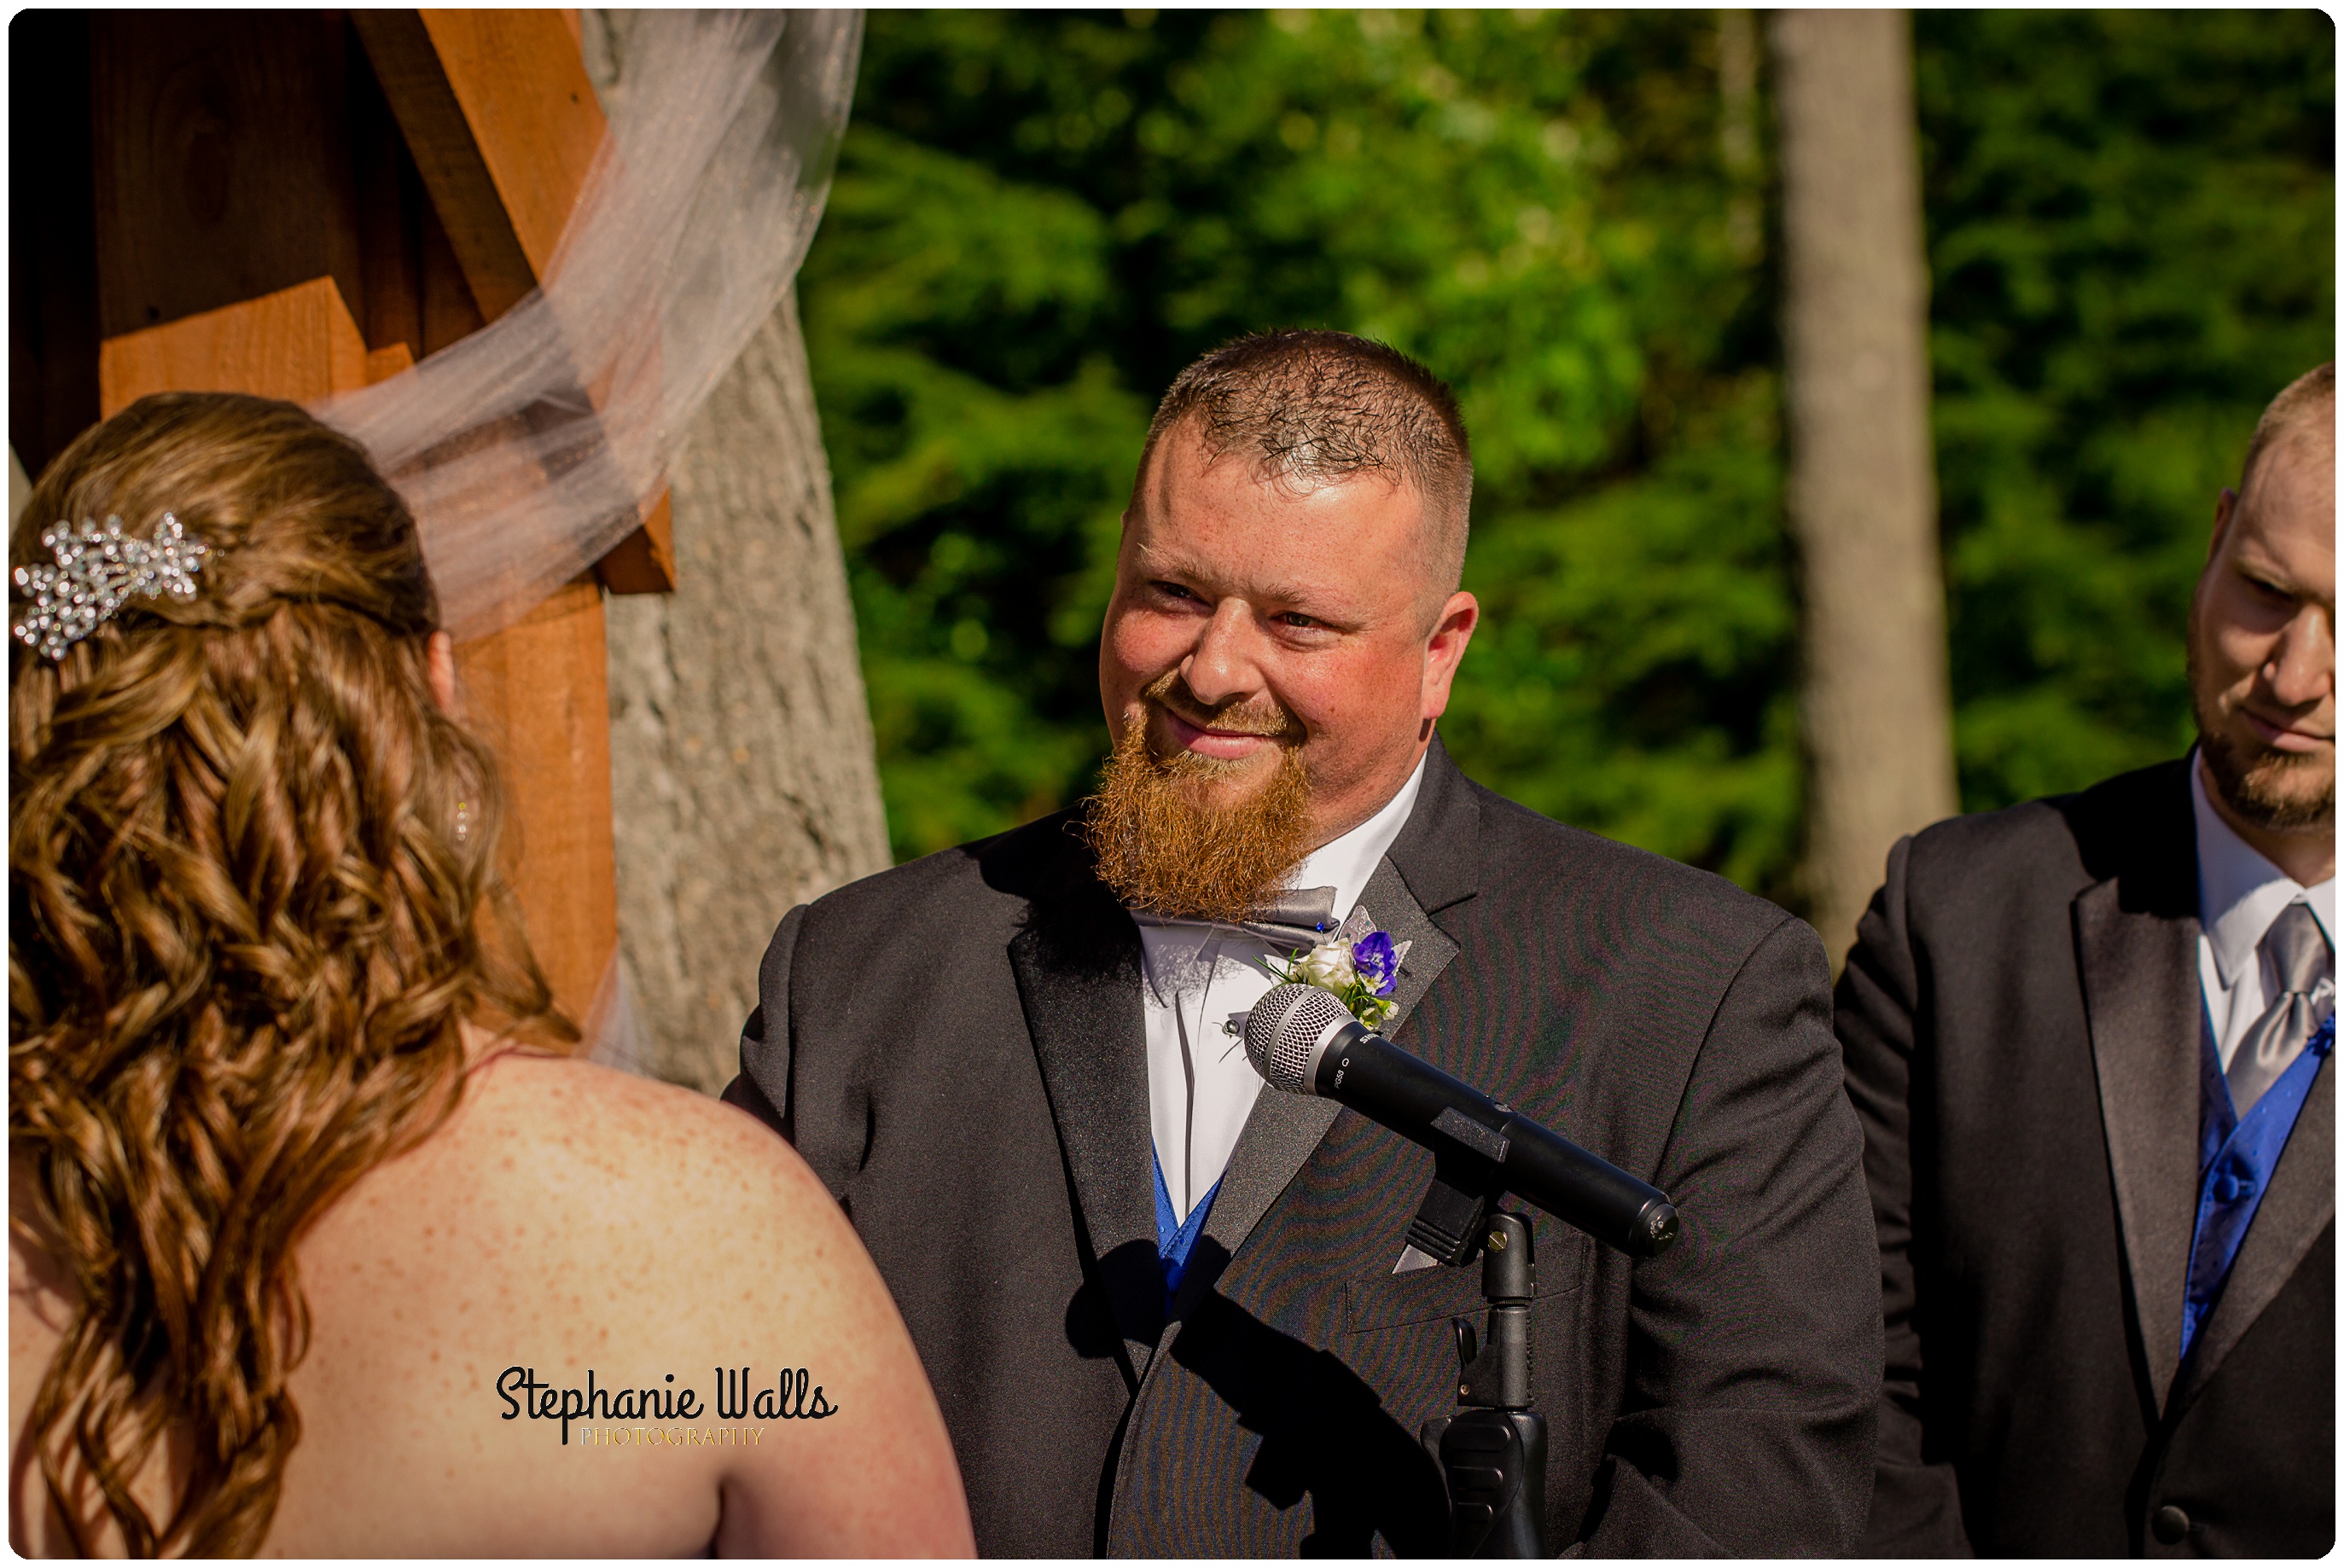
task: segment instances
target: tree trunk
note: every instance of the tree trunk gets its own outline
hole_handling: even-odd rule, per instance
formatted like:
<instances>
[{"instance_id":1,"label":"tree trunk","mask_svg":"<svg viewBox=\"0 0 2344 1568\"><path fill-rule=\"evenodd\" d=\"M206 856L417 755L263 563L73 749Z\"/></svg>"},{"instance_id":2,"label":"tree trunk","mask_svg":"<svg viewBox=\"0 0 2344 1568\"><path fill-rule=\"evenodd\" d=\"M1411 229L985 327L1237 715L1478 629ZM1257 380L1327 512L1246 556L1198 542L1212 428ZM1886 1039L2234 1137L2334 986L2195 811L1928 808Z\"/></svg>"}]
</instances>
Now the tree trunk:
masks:
<instances>
[{"instance_id":1,"label":"tree trunk","mask_svg":"<svg viewBox=\"0 0 2344 1568\"><path fill-rule=\"evenodd\" d=\"M739 1029L756 1001L758 964L777 921L792 906L890 864L871 728L830 485L793 291L703 405L671 478L677 588L672 594L611 598L607 616L621 968L618 1029L604 1029L600 1058L713 1093L736 1072ZM586 13L587 56L607 103L621 77L626 14Z\"/></svg>"},{"instance_id":2,"label":"tree trunk","mask_svg":"<svg viewBox=\"0 0 2344 1568\"><path fill-rule=\"evenodd\" d=\"M1896 839L1958 809L1951 748L1945 608L1928 421L1927 306L1908 15L1888 11L1782 11L1771 22L1781 143L1785 291L1783 317L1791 457L1787 500L1800 564L1803 634L1803 726L1809 763L1805 884L1813 918L1837 967Z\"/></svg>"}]
</instances>

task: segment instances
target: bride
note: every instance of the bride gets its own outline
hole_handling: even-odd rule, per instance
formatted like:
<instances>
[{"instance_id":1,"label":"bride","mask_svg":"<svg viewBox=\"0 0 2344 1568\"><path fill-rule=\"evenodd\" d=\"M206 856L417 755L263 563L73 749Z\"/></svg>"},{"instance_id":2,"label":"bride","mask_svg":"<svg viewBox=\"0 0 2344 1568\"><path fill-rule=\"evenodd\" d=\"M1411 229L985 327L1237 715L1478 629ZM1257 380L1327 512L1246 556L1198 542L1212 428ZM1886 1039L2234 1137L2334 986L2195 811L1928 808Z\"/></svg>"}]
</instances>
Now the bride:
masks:
<instances>
[{"instance_id":1,"label":"bride","mask_svg":"<svg viewBox=\"0 0 2344 1568\"><path fill-rule=\"evenodd\" d=\"M10 1166L11 1543L23 1553L349 1555L970 1553L960 1480L937 1408L894 1304L836 1206L787 1147L742 1113L701 1097L574 1061L498 874L499 789L491 755L455 719L453 663L409 513L357 447L290 405L219 394L149 397L80 438L44 476L18 529L11 685Z\"/></svg>"}]
</instances>

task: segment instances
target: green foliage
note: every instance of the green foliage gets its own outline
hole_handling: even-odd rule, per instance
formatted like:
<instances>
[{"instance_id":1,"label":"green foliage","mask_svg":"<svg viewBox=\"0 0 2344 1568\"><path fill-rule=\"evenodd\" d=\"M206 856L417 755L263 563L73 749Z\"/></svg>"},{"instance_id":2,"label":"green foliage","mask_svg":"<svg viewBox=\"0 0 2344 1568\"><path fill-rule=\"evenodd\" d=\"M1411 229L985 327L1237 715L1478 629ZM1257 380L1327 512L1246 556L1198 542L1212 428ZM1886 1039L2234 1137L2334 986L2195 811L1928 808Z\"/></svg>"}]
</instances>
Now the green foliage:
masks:
<instances>
[{"instance_id":1,"label":"green foliage","mask_svg":"<svg viewBox=\"0 0 2344 1568\"><path fill-rule=\"evenodd\" d=\"M830 213L802 285L811 353L834 461L898 853L920 853L1056 807L1087 790L1102 740L1093 661L1120 511L1153 397L1195 355L1243 331L1279 324L1337 326L1394 342L1457 385L1475 438L1480 481L1469 578L1490 609L1445 731L1469 769L1532 805L1765 882L1787 865L1797 814L1786 669L1793 626L1781 551L1764 278L1726 242L1732 185L1718 169L1713 22L1704 15L1527 17L1512 13L1095 15L876 13L871 17L862 87Z\"/></svg>"},{"instance_id":2,"label":"green foliage","mask_svg":"<svg viewBox=\"0 0 2344 1568\"><path fill-rule=\"evenodd\" d=\"M1733 126L1763 133L1763 104L1721 92L1718 13L955 13L873 12L857 101L829 212L800 283L812 362L834 473L896 852L916 855L1041 814L1086 792L1103 744L1094 661L1121 509L1154 397L1191 357L1240 332L1275 325L1333 326L1382 338L1424 359L1457 387L1474 438L1478 481L1467 580L1488 610L1442 732L1475 777L1540 809L1786 895L1800 834L1794 613L1781 525L1781 443L1762 156L1726 171ZM2207 508L2263 397L2323 354L2329 301L2330 48L2322 18L2170 13L2107 15L1925 14L1919 33L1960 749L1970 804L2076 783L2177 744L2180 612Z\"/></svg>"},{"instance_id":3,"label":"green foliage","mask_svg":"<svg viewBox=\"0 0 2344 1568\"><path fill-rule=\"evenodd\" d=\"M1932 270L1936 437L1951 608L1957 752L1965 806L1977 809L2070 788L2178 752L2193 739L2182 634L2218 493L2236 474L2259 409L2286 382L2333 355L2333 23L2318 12L1919 13L1918 81Z\"/></svg>"}]
</instances>

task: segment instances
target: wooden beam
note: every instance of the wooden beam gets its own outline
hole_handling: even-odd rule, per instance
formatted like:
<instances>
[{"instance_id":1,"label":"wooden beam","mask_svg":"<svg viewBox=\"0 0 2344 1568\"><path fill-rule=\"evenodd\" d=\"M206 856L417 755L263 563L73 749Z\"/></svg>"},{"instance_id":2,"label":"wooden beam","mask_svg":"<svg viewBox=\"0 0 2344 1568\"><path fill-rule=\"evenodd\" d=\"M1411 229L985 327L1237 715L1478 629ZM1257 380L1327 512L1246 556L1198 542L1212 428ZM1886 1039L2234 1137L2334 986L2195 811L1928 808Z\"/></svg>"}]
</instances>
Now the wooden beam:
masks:
<instances>
[{"instance_id":1,"label":"wooden beam","mask_svg":"<svg viewBox=\"0 0 2344 1568\"><path fill-rule=\"evenodd\" d=\"M522 239L520 216L507 207L480 128L474 126L457 81L466 63L444 61L425 15L418 10L360 10L350 16L479 307L491 321L535 288L541 279L541 261ZM598 139L602 130L598 106L590 122L573 126L574 132ZM509 146L499 150L507 166L526 156L525 150Z\"/></svg>"},{"instance_id":2,"label":"wooden beam","mask_svg":"<svg viewBox=\"0 0 2344 1568\"><path fill-rule=\"evenodd\" d=\"M358 10L350 14L475 304L491 321L541 283L600 147L606 125L581 54L576 13L553 10ZM675 579L665 492L645 504L642 526L621 541L596 571L606 588L621 593L672 592Z\"/></svg>"},{"instance_id":3,"label":"wooden beam","mask_svg":"<svg viewBox=\"0 0 2344 1568\"><path fill-rule=\"evenodd\" d=\"M487 322L472 294L451 243L430 204L426 201L419 216L420 323L422 337L420 357L427 357L478 330Z\"/></svg>"},{"instance_id":4,"label":"wooden beam","mask_svg":"<svg viewBox=\"0 0 2344 1568\"><path fill-rule=\"evenodd\" d=\"M27 11L17 14L9 26L9 121L10 443L30 476L36 477L68 443L98 418L98 327L94 203L91 85L91 19L87 12Z\"/></svg>"},{"instance_id":5,"label":"wooden beam","mask_svg":"<svg viewBox=\"0 0 2344 1568\"><path fill-rule=\"evenodd\" d=\"M519 622L456 648L467 719L496 749L519 842L507 854L530 941L560 1004L582 1025L617 941L608 722L609 704L602 605L595 583L584 576L570 583Z\"/></svg>"},{"instance_id":6,"label":"wooden beam","mask_svg":"<svg viewBox=\"0 0 2344 1568\"><path fill-rule=\"evenodd\" d=\"M379 349L369 350L365 359L365 381L369 385L388 379L413 367L415 360L407 342L399 341Z\"/></svg>"},{"instance_id":7,"label":"wooden beam","mask_svg":"<svg viewBox=\"0 0 2344 1568\"><path fill-rule=\"evenodd\" d=\"M145 395L162 391L233 391L306 402L368 385L369 355L335 279L325 276L268 295L104 340L99 351L100 417L110 417Z\"/></svg>"},{"instance_id":8,"label":"wooden beam","mask_svg":"<svg viewBox=\"0 0 2344 1568\"><path fill-rule=\"evenodd\" d=\"M494 185L503 209L538 280L545 276L605 134L605 122L573 29L557 10L468 9L417 11Z\"/></svg>"},{"instance_id":9,"label":"wooden beam","mask_svg":"<svg viewBox=\"0 0 2344 1568\"><path fill-rule=\"evenodd\" d=\"M595 565L596 577L606 589L617 594L672 593L676 582L670 495L663 489L638 528L625 538Z\"/></svg>"},{"instance_id":10,"label":"wooden beam","mask_svg":"<svg viewBox=\"0 0 2344 1568\"><path fill-rule=\"evenodd\" d=\"M100 15L89 25L97 311L106 332L85 340L99 408L109 414L150 391L233 390L306 401L363 386L484 326L483 313L420 171L405 167L405 126L390 129L338 14L217 12ZM600 589L582 576L518 623L459 648L471 720L498 752L514 806L516 889L530 937L564 1010L583 1020L616 947L606 668ZM550 35L584 83L566 26L522 20L497 24ZM534 58L504 61L524 77L545 63ZM501 69L498 57L479 55L479 70ZM516 139L506 152L525 160L530 150Z\"/></svg>"},{"instance_id":11,"label":"wooden beam","mask_svg":"<svg viewBox=\"0 0 2344 1568\"><path fill-rule=\"evenodd\" d=\"M492 320L542 281L600 146L606 126L571 26L550 10L359 10L350 15L480 308Z\"/></svg>"},{"instance_id":12,"label":"wooden beam","mask_svg":"<svg viewBox=\"0 0 2344 1568\"><path fill-rule=\"evenodd\" d=\"M99 333L110 339L330 276L347 303L362 300L346 101L349 60L342 21L330 13L288 11L100 11L92 16L92 104Z\"/></svg>"}]
</instances>

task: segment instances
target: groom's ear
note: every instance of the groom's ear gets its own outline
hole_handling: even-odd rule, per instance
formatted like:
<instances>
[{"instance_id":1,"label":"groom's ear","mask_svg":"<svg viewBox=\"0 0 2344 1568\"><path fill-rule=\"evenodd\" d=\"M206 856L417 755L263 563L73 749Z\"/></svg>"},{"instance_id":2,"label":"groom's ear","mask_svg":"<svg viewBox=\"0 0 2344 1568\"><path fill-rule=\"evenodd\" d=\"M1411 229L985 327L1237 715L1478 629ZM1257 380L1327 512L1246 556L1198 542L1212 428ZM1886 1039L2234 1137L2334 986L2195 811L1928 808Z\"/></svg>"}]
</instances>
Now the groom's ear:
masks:
<instances>
[{"instance_id":1,"label":"groom's ear","mask_svg":"<svg viewBox=\"0 0 2344 1568\"><path fill-rule=\"evenodd\" d=\"M1449 596L1427 641L1420 714L1430 722L1446 711L1453 678L1480 619L1479 601L1471 593L1460 590Z\"/></svg>"}]
</instances>

